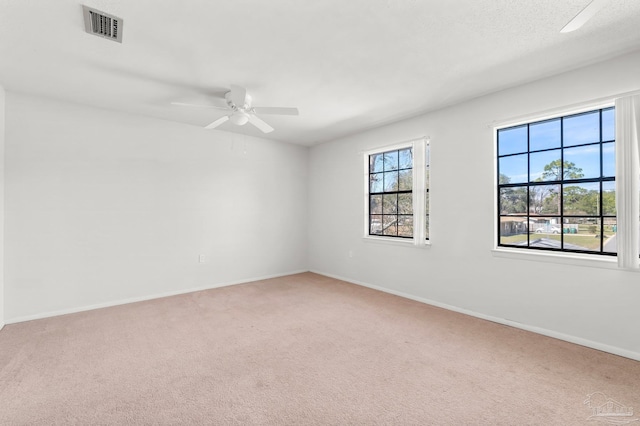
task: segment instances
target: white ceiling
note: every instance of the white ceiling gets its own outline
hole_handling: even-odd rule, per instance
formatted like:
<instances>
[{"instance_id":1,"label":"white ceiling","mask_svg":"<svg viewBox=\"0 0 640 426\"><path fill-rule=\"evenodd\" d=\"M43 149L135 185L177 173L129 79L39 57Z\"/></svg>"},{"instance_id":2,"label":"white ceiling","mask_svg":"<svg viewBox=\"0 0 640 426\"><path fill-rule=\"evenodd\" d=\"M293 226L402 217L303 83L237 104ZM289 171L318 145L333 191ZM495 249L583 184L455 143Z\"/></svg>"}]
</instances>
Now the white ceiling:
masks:
<instances>
[{"instance_id":1,"label":"white ceiling","mask_svg":"<svg viewBox=\"0 0 640 426\"><path fill-rule=\"evenodd\" d=\"M590 0L175 0L0 0L0 84L10 91L35 94L94 106L202 126L223 115L225 111L170 105L171 101L219 103L231 84L247 87L255 106L299 107L300 116L260 116L275 128L268 138L305 145L311 145L380 125L635 50L640 48L640 0L612 0L578 31L561 35L560 29L584 7ZM82 3L124 19L122 44L87 34L84 30ZM251 124L240 127L227 122L218 129L262 136Z\"/></svg>"}]
</instances>

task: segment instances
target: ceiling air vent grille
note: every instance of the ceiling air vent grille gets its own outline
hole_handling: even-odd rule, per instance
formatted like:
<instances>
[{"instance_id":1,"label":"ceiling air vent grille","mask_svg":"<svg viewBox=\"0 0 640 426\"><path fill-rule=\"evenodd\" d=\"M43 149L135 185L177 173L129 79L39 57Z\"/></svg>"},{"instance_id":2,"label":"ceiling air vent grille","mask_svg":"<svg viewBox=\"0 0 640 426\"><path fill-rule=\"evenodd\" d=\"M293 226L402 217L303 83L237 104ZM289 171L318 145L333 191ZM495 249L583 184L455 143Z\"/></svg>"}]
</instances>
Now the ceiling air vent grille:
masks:
<instances>
[{"instance_id":1,"label":"ceiling air vent grille","mask_svg":"<svg viewBox=\"0 0 640 426\"><path fill-rule=\"evenodd\" d=\"M86 32L98 36L122 43L122 33L123 21L122 19L88 7L83 5L83 12Z\"/></svg>"}]
</instances>

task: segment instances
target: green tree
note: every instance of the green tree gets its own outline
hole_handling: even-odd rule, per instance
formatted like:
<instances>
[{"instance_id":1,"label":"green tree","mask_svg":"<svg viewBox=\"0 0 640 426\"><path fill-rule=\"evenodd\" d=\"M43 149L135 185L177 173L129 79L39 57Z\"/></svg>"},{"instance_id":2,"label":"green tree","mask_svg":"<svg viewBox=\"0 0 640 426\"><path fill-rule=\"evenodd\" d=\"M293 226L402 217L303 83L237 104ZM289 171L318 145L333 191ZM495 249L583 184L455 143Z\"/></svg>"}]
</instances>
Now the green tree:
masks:
<instances>
[{"instance_id":1,"label":"green tree","mask_svg":"<svg viewBox=\"0 0 640 426\"><path fill-rule=\"evenodd\" d=\"M599 191L595 190L591 190L584 195L580 201L580 209L587 215L598 215L599 211Z\"/></svg>"},{"instance_id":2,"label":"green tree","mask_svg":"<svg viewBox=\"0 0 640 426\"><path fill-rule=\"evenodd\" d=\"M542 204L540 212L542 214L558 214L559 196L558 192L554 187L550 187L552 188L547 190L547 194L542 199Z\"/></svg>"},{"instance_id":3,"label":"green tree","mask_svg":"<svg viewBox=\"0 0 640 426\"><path fill-rule=\"evenodd\" d=\"M542 177L536 180L541 181L555 181L573 179L578 179L584 177L584 175L581 168L576 167L575 163L566 161L561 164L561 160L559 158L544 166Z\"/></svg>"},{"instance_id":4,"label":"green tree","mask_svg":"<svg viewBox=\"0 0 640 426\"><path fill-rule=\"evenodd\" d=\"M615 215L617 210L616 209L616 200L614 191L604 191L602 194L602 198L603 214L608 215Z\"/></svg>"},{"instance_id":5,"label":"green tree","mask_svg":"<svg viewBox=\"0 0 640 426\"><path fill-rule=\"evenodd\" d=\"M597 211L597 196L595 205L589 194L590 191L580 186L565 186L563 195L564 199L564 212L568 214L596 214ZM596 211L592 211L594 207Z\"/></svg>"},{"instance_id":6,"label":"green tree","mask_svg":"<svg viewBox=\"0 0 640 426\"><path fill-rule=\"evenodd\" d=\"M545 185L543 186L535 186L531 187L530 206L530 212L533 214L559 214L562 210L560 203L560 197L558 193L558 187L554 185ZM551 162L544 166L542 176L536 179L535 182L557 181L582 178L584 175L581 168L576 167L575 163L566 161L562 162L558 159Z\"/></svg>"},{"instance_id":7,"label":"green tree","mask_svg":"<svg viewBox=\"0 0 640 426\"><path fill-rule=\"evenodd\" d=\"M526 213L527 203L527 191L526 187L509 187L500 189L500 214L509 214ZM506 184L510 183L510 178L503 174L499 174L499 184Z\"/></svg>"}]
</instances>

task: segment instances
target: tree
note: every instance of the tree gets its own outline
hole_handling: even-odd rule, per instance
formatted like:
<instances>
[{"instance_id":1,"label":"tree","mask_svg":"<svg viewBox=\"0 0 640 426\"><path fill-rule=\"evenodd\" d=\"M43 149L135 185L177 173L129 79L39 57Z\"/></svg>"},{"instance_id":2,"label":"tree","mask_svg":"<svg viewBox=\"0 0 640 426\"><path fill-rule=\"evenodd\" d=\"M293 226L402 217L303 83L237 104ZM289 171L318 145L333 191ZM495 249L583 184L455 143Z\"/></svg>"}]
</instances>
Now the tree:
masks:
<instances>
[{"instance_id":1,"label":"tree","mask_svg":"<svg viewBox=\"0 0 640 426\"><path fill-rule=\"evenodd\" d=\"M561 168L561 161L559 158L544 166L544 170L541 178L537 179L537 181L556 181L582 178L584 175L581 168L576 167L575 163L564 161Z\"/></svg>"},{"instance_id":2,"label":"tree","mask_svg":"<svg viewBox=\"0 0 640 426\"><path fill-rule=\"evenodd\" d=\"M588 190L579 186L565 186L563 195L564 199L565 213L572 214L582 214L593 215L597 214L597 192Z\"/></svg>"},{"instance_id":3,"label":"tree","mask_svg":"<svg viewBox=\"0 0 640 426\"><path fill-rule=\"evenodd\" d=\"M509 187L500 189L500 214L509 214L526 213L527 199L527 191L526 187ZM506 184L510 183L510 178L503 174L499 174L499 184Z\"/></svg>"},{"instance_id":4,"label":"tree","mask_svg":"<svg viewBox=\"0 0 640 426\"><path fill-rule=\"evenodd\" d=\"M531 187L530 205L530 212L536 214L557 214L561 212L560 197L558 193L558 187L554 185L545 185L541 186L535 186ZM582 168L576 167L575 163L566 161L562 162L559 158L544 166L542 176L535 180L536 182L557 181L583 178ZM565 187L568 189L574 187Z\"/></svg>"},{"instance_id":5,"label":"tree","mask_svg":"<svg viewBox=\"0 0 640 426\"><path fill-rule=\"evenodd\" d=\"M558 208L560 203L559 198L559 193L554 185L545 191L549 192L546 195L541 193L541 198L542 198L540 214L559 214ZM544 188L548 188L550 187L541 187Z\"/></svg>"},{"instance_id":6,"label":"tree","mask_svg":"<svg viewBox=\"0 0 640 426\"><path fill-rule=\"evenodd\" d=\"M602 196L602 200L603 214L608 215L615 215L617 210L616 211L616 206L615 191L603 191Z\"/></svg>"},{"instance_id":7,"label":"tree","mask_svg":"<svg viewBox=\"0 0 640 426\"><path fill-rule=\"evenodd\" d=\"M557 214L558 211L559 199L557 188L555 185L539 185L530 187L530 204L529 209L530 213L538 215L547 213L548 214Z\"/></svg>"}]
</instances>

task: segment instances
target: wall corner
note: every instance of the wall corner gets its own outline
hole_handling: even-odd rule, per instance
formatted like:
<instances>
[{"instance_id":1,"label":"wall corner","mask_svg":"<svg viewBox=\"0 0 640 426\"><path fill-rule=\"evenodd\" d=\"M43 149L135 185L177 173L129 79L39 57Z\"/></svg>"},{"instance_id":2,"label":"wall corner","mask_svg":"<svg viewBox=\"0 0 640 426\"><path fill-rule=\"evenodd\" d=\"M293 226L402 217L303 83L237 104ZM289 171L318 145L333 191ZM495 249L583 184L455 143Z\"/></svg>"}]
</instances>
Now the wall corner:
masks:
<instances>
[{"instance_id":1,"label":"wall corner","mask_svg":"<svg viewBox=\"0 0 640 426\"><path fill-rule=\"evenodd\" d=\"M0 330L5 326L5 311L4 306L5 302L4 291L4 212L4 196L5 174L5 166L4 162L5 154L5 102L6 96L4 88L0 84Z\"/></svg>"}]
</instances>

